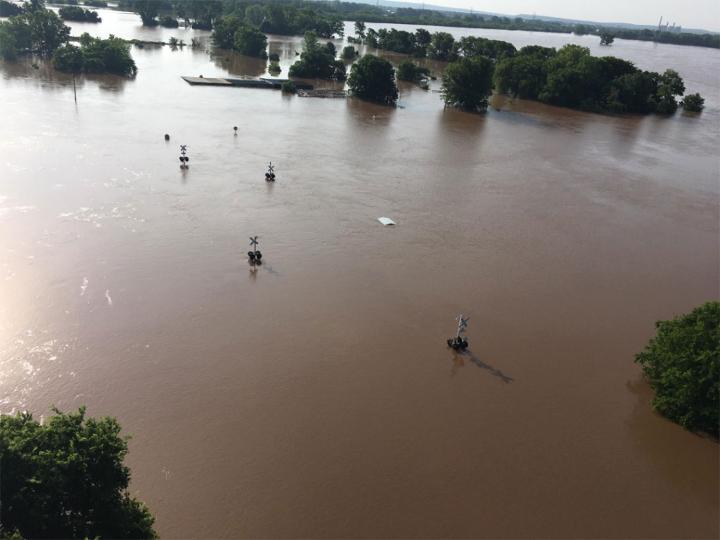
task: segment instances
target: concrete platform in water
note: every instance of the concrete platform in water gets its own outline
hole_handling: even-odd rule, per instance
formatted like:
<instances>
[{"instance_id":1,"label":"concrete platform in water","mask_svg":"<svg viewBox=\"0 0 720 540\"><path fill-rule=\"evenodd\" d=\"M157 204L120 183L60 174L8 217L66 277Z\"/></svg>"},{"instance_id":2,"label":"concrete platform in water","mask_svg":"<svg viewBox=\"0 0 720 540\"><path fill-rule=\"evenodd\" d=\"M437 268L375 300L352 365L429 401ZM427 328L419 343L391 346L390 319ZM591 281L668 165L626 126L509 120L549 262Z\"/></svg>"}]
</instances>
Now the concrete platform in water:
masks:
<instances>
[{"instance_id":1,"label":"concrete platform in water","mask_svg":"<svg viewBox=\"0 0 720 540\"><path fill-rule=\"evenodd\" d=\"M260 78L255 79L245 78L206 77L181 76L181 78L191 85L218 86L232 86L250 88L258 88L281 89L282 84L289 79L282 79ZM295 85L297 89L308 90L312 90L313 86L309 84L295 81Z\"/></svg>"}]
</instances>

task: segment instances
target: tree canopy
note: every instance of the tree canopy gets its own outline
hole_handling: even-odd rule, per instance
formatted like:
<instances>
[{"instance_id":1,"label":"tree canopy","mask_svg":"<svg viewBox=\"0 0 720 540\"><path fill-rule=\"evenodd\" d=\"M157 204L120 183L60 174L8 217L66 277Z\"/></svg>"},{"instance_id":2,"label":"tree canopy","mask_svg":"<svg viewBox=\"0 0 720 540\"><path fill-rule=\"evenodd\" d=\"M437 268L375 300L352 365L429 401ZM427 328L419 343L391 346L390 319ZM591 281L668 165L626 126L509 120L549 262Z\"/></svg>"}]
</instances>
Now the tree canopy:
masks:
<instances>
[{"instance_id":1,"label":"tree canopy","mask_svg":"<svg viewBox=\"0 0 720 540\"><path fill-rule=\"evenodd\" d=\"M328 42L325 46L319 44L317 35L313 32L306 32L304 40L303 50L299 60L294 63L290 68L289 72L290 76L306 78L315 78L335 80L345 80L346 76L346 65L340 60L335 60L335 46Z\"/></svg>"},{"instance_id":2,"label":"tree canopy","mask_svg":"<svg viewBox=\"0 0 720 540\"><path fill-rule=\"evenodd\" d=\"M398 80L413 82L418 82L429 75L429 71L427 68L421 67L408 60L409 61L404 61L399 64L397 70L397 76Z\"/></svg>"},{"instance_id":3,"label":"tree canopy","mask_svg":"<svg viewBox=\"0 0 720 540\"><path fill-rule=\"evenodd\" d=\"M681 103L685 111L692 112L701 112L704 107L704 100L698 92L694 94L689 94L684 97Z\"/></svg>"},{"instance_id":4,"label":"tree canopy","mask_svg":"<svg viewBox=\"0 0 720 540\"><path fill-rule=\"evenodd\" d=\"M395 74L392 65L386 60L368 53L352 66L348 84L351 93L360 98L388 105L394 105L398 97L398 92L395 80Z\"/></svg>"},{"instance_id":5,"label":"tree canopy","mask_svg":"<svg viewBox=\"0 0 720 540\"><path fill-rule=\"evenodd\" d=\"M97 12L88 9L84 9L78 6L66 6L59 9L59 15L64 20L69 20L85 22L99 23L103 20L99 17Z\"/></svg>"},{"instance_id":6,"label":"tree canopy","mask_svg":"<svg viewBox=\"0 0 720 540\"><path fill-rule=\"evenodd\" d=\"M441 94L446 105L456 107L468 111L481 111L486 109L488 105L488 98L492 94L494 65L492 61L484 56L469 58L462 58L448 65L443 75Z\"/></svg>"},{"instance_id":7,"label":"tree canopy","mask_svg":"<svg viewBox=\"0 0 720 540\"><path fill-rule=\"evenodd\" d=\"M63 413L54 408L54 415L41 424L28 413L0 417L0 484L2 488L2 504L0 508L0 523L3 532L16 533L25 538L157 538L153 527L154 519L145 505L128 494L130 471L123 463L127 453L127 439L120 436L121 428L114 418L93 419L85 417L85 409L81 408L77 413Z\"/></svg>"},{"instance_id":8,"label":"tree canopy","mask_svg":"<svg viewBox=\"0 0 720 540\"><path fill-rule=\"evenodd\" d=\"M82 72L91 73L110 73L123 76L134 76L137 71L137 67L129 52L130 47L128 43L123 40L112 35L108 39L93 38L87 32L80 37L81 48L68 44L56 50L53 59L54 66L59 70L76 73Z\"/></svg>"},{"instance_id":9,"label":"tree canopy","mask_svg":"<svg viewBox=\"0 0 720 540\"><path fill-rule=\"evenodd\" d=\"M495 72L495 85L498 91L527 99L534 99L561 106L601 112L632 113L645 114L655 112L663 114L673 113L679 107L676 98L684 93L685 87L682 79L676 71L668 70L662 74L639 70L633 63L614 57L592 57L588 48L575 45L567 45L558 50L536 46L525 47L512 56L505 56L498 61Z\"/></svg>"},{"instance_id":10,"label":"tree canopy","mask_svg":"<svg viewBox=\"0 0 720 540\"><path fill-rule=\"evenodd\" d=\"M267 41L266 35L255 28L242 24L234 34L233 48L240 53L249 56L264 58L268 55L266 53Z\"/></svg>"},{"instance_id":11,"label":"tree canopy","mask_svg":"<svg viewBox=\"0 0 720 540\"><path fill-rule=\"evenodd\" d=\"M46 57L51 55L61 45L68 41L70 30L63 22L58 15L51 11L43 8L32 10L27 10L21 14L10 18L6 21L0 23L0 56L10 60L24 53L35 53Z\"/></svg>"},{"instance_id":12,"label":"tree canopy","mask_svg":"<svg viewBox=\"0 0 720 540\"><path fill-rule=\"evenodd\" d=\"M230 15L219 18L216 22L212 37L215 45L221 48L233 49L245 55L263 58L266 58L267 39L264 33L263 33L255 27L245 23L240 17L233 15Z\"/></svg>"},{"instance_id":13,"label":"tree canopy","mask_svg":"<svg viewBox=\"0 0 720 540\"><path fill-rule=\"evenodd\" d=\"M707 433L717 438L719 434L720 414L720 302L707 302L690 313L667 321L656 322L657 333L642 352L636 355L635 360L641 367L655 393L653 407L660 413L690 430Z\"/></svg>"},{"instance_id":14,"label":"tree canopy","mask_svg":"<svg viewBox=\"0 0 720 540\"><path fill-rule=\"evenodd\" d=\"M603 30L600 34L600 44L605 46L609 46L610 45L614 42L615 36L609 32Z\"/></svg>"}]
</instances>

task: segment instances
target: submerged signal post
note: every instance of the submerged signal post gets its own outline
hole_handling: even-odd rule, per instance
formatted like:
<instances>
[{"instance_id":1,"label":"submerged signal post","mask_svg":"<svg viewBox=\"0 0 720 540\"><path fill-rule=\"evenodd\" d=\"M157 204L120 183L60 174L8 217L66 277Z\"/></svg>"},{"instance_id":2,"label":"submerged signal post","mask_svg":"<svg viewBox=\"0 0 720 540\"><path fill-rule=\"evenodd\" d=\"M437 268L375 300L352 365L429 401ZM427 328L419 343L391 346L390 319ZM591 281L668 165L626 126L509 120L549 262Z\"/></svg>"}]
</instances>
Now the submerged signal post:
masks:
<instances>
[{"instance_id":1,"label":"submerged signal post","mask_svg":"<svg viewBox=\"0 0 720 540\"><path fill-rule=\"evenodd\" d=\"M461 351L467 349L469 345L467 338L462 337L462 333L467 329L469 318L464 318L461 313L458 318L458 324L456 333L455 337L448 339L447 342L448 346L457 351Z\"/></svg>"},{"instance_id":2,"label":"submerged signal post","mask_svg":"<svg viewBox=\"0 0 720 540\"><path fill-rule=\"evenodd\" d=\"M189 157L186 155L187 151L187 145L180 145L180 151L181 155L179 159L181 163L180 168L183 169L188 169L189 167Z\"/></svg>"},{"instance_id":3,"label":"submerged signal post","mask_svg":"<svg viewBox=\"0 0 720 540\"><path fill-rule=\"evenodd\" d=\"M269 162L267 171L265 174L265 180L269 182L274 182L275 180L274 166L273 166L272 162Z\"/></svg>"},{"instance_id":4,"label":"submerged signal post","mask_svg":"<svg viewBox=\"0 0 720 540\"><path fill-rule=\"evenodd\" d=\"M258 235L249 237L251 249L248 253L248 257L250 265L257 265L262 264L262 254L258 248Z\"/></svg>"}]
</instances>

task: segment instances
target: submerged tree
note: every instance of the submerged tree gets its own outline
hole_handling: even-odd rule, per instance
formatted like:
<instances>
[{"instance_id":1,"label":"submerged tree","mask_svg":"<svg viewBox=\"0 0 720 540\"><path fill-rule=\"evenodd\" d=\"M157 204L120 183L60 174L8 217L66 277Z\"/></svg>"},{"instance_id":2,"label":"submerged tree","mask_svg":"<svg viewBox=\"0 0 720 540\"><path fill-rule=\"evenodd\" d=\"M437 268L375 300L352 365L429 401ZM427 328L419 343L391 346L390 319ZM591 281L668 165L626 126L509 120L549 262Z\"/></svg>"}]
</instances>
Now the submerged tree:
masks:
<instances>
[{"instance_id":1,"label":"submerged tree","mask_svg":"<svg viewBox=\"0 0 720 540\"><path fill-rule=\"evenodd\" d=\"M388 105L394 105L398 97L398 93L393 66L387 60L368 54L362 58L352 66L348 84L351 93L360 98Z\"/></svg>"},{"instance_id":2,"label":"submerged tree","mask_svg":"<svg viewBox=\"0 0 720 540\"><path fill-rule=\"evenodd\" d=\"M720 301L706 303L687 314L668 321L656 322L657 333L642 352L636 355L635 361L641 365L644 373L655 393L653 407L660 413L690 430L708 433L717 438L719 434L720 414Z\"/></svg>"},{"instance_id":3,"label":"submerged tree","mask_svg":"<svg viewBox=\"0 0 720 540\"><path fill-rule=\"evenodd\" d=\"M265 58L267 56L266 52L267 44L267 38L264 33L253 27L245 25L241 25L234 35L233 48L243 55Z\"/></svg>"},{"instance_id":4,"label":"submerged tree","mask_svg":"<svg viewBox=\"0 0 720 540\"><path fill-rule=\"evenodd\" d=\"M422 79L428 77L430 72L427 68L421 67L410 61L403 61L398 65L397 72L397 76L398 80L413 82L418 82Z\"/></svg>"},{"instance_id":5,"label":"submerged tree","mask_svg":"<svg viewBox=\"0 0 720 540\"><path fill-rule=\"evenodd\" d=\"M127 42L112 35L108 39L94 38L85 32L80 38L81 48L68 44L58 49L53 56L53 64L58 70L75 73L110 73L126 77L134 76L137 71L137 67L129 52L130 47Z\"/></svg>"},{"instance_id":6,"label":"submerged tree","mask_svg":"<svg viewBox=\"0 0 720 540\"><path fill-rule=\"evenodd\" d=\"M603 30L600 34L600 44L604 46L608 46L612 44L614 42L615 36L609 32Z\"/></svg>"},{"instance_id":7,"label":"submerged tree","mask_svg":"<svg viewBox=\"0 0 720 540\"><path fill-rule=\"evenodd\" d=\"M313 32L306 32L304 40L303 52L300 57L290 68L289 72L290 76L306 78L318 78L334 80L345 80L346 76L346 65L340 60L335 60L335 46L328 42L324 47L318 43L317 35Z\"/></svg>"},{"instance_id":8,"label":"submerged tree","mask_svg":"<svg viewBox=\"0 0 720 540\"><path fill-rule=\"evenodd\" d=\"M689 94L684 97L681 103L685 111L692 112L701 112L704 107L704 98L698 93L693 94Z\"/></svg>"},{"instance_id":9,"label":"submerged tree","mask_svg":"<svg viewBox=\"0 0 720 540\"><path fill-rule=\"evenodd\" d=\"M126 438L120 436L121 428L114 418L86 419L84 407L77 412L66 414L54 409L55 415L42 424L27 413L0 417L0 485L2 489L2 505L0 509L0 531L14 532L25 538L157 538L153 527L154 518L144 504L128 494L130 471L123 463L128 451Z\"/></svg>"},{"instance_id":10,"label":"submerged tree","mask_svg":"<svg viewBox=\"0 0 720 540\"><path fill-rule=\"evenodd\" d=\"M443 75L441 93L446 105L456 107L468 111L481 111L486 109L488 105L488 99L492 93L494 65L491 60L485 57L475 57L471 58L462 58L448 65Z\"/></svg>"}]
</instances>

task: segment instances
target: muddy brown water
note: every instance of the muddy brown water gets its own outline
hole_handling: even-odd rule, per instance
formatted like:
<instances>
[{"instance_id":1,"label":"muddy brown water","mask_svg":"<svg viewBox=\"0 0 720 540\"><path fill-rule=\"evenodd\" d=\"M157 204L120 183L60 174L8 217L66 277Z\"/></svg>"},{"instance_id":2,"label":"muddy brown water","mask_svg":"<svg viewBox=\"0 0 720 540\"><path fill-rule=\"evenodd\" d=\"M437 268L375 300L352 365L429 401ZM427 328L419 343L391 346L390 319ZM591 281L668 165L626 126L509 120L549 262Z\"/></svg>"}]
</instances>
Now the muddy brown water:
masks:
<instances>
[{"instance_id":1,"label":"muddy brown water","mask_svg":"<svg viewBox=\"0 0 720 540\"><path fill-rule=\"evenodd\" d=\"M646 69L676 68L690 90L704 93L708 108L699 116L612 118L497 97L486 116L443 110L438 94L403 85L397 110L351 100L302 99L266 90L190 87L179 75L259 75L264 66L233 54L149 47L132 50L140 71L135 81L100 76L79 79L76 107L70 79L43 66L0 64L0 409L48 414L51 405L117 417L131 438L132 493L149 503L163 537L709 538L718 536L718 446L653 414L649 390L632 358L654 332L653 324L718 296L718 128L720 117L719 51L617 40L607 52L633 60ZM133 15L104 11L101 26L73 24L73 30L151 39L208 35L188 30L142 29ZM465 30L517 43L559 46L569 41L593 44L593 38L535 33ZM470 354L455 355L445 346L458 312L470 316ZM244 257L249 235L259 235L266 263L251 273ZM270 37L270 49L281 54L284 75L300 39ZM178 144L188 144L191 168L184 174L178 169ZM278 182L268 186L262 176L270 158L277 166ZM376 221L387 215L399 224L389 229Z\"/></svg>"}]
</instances>

